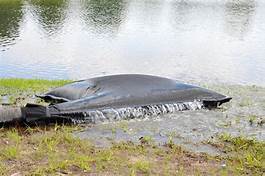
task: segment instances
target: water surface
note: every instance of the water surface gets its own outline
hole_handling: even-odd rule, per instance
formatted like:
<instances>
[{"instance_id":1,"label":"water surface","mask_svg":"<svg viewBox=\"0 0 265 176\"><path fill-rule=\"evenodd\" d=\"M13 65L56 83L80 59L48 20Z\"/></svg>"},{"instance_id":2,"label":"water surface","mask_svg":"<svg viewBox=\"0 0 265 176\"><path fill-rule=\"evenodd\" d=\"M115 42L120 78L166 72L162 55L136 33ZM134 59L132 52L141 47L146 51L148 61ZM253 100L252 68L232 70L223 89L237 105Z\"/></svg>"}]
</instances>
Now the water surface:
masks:
<instances>
[{"instance_id":1,"label":"water surface","mask_svg":"<svg viewBox=\"0 0 265 176\"><path fill-rule=\"evenodd\" d=\"M218 85L220 86L210 88L234 97L232 101L223 105L219 108L214 110L207 110L205 109L193 111L182 111L169 114L160 115L142 119L135 119L112 122L98 123L89 127L83 131L75 133L75 135L83 139L89 138L91 140L98 146L110 146L113 142L128 141L132 141L140 144L141 138L150 139L151 142L161 145L167 144L170 140L177 144L179 144L190 150L197 152L206 152L210 154L219 154L223 153L215 147L207 143L210 141L216 141L219 135L224 134L228 134L234 136L243 136L251 139L254 138L258 140L265 141L265 89L256 87Z\"/></svg>"},{"instance_id":2,"label":"water surface","mask_svg":"<svg viewBox=\"0 0 265 176\"><path fill-rule=\"evenodd\" d=\"M243 84L265 85L265 19L265 3L261 0L136 0L0 0L0 77L12 77L58 79L79 79L107 74L126 73L139 73L161 75L185 81Z\"/></svg>"}]
</instances>

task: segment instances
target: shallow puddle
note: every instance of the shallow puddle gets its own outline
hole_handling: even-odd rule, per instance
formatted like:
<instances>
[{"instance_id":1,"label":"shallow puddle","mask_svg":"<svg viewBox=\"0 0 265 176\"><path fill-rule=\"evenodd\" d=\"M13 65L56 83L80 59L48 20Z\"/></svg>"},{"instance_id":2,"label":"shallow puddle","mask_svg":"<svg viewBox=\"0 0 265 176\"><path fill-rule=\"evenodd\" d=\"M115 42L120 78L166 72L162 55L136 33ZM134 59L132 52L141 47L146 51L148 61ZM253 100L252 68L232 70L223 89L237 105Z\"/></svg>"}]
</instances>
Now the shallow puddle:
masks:
<instances>
[{"instance_id":1,"label":"shallow puddle","mask_svg":"<svg viewBox=\"0 0 265 176\"><path fill-rule=\"evenodd\" d=\"M127 141L138 143L144 140L162 145L170 141L183 146L190 150L197 152L206 152L212 154L220 154L220 151L208 144L207 141L212 139L223 133L227 133L236 136L242 135L248 137L254 138L265 141L265 92L264 88L240 86L209 86L210 88L226 94L233 97L233 100L229 103L222 105L220 109L210 110L184 111L146 119L139 119L125 120L113 122L107 122L95 124L87 128L83 131L75 134L77 136L84 139L86 138L94 141L96 145L103 147L110 146L112 142Z\"/></svg>"}]
</instances>

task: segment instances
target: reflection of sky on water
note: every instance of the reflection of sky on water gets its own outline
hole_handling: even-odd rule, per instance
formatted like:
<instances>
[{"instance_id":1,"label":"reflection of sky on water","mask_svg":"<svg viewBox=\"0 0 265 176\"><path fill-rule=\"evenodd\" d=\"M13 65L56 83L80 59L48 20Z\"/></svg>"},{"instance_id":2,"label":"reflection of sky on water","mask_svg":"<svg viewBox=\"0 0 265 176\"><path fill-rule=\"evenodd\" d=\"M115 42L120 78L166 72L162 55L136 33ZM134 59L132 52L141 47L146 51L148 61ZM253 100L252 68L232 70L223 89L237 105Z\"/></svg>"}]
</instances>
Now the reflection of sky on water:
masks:
<instances>
[{"instance_id":1,"label":"reflection of sky on water","mask_svg":"<svg viewBox=\"0 0 265 176\"><path fill-rule=\"evenodd\" d=\"M161 75L189 81L193 80L205 82L218 82L243 83L265 85L265 66L264 55L265 37L264 32L265 28L264 15L265 5L259 0L222 1L214 0L134 0L130 1L122 0L32 0L16 8L22 15L15 15L14 27L4 28L9 34L7 38L13 38L19 34L19 40L14 40L14 45L0 46L4 51L0 51L0 77L37 77L54 79L59 78L72 78L76 79L106 74L123 73L140 73ZM16 13L10 13L11 18Z\"/></svg>"},{"instance_id":2,"label":"reflection of sky on water","mask_svg":"<svg viewBox=\"0 0 265 176\"><path fill-rule=\"evenodd\" d=\"M249 31L251 26L252 19L251 19L255 12L255 7L256 5L254 0L246 0L246 1L242 3L238 3L238 1L235 1L227 2L225 6L225 23L228 23L224 26L226 26L226 32L233 37L233 36L238 38L242 40L245 35L245 33Z\"/></svg>"},{"instance_id":3,"label":"reflection of sky on water","mask_svg":"<svg viewBox=\"0 0 265 176\"><path fill-rule=\"evenodd\" d=\"M39 22L36 23L40 24L48 35L51 35L59 31L63 26L63 22L65 18L65 16L67 5L67 0L30 0L29 2L30 6L29 10L30 10L35 19Z\"/></svg>"},{"instance_id":4,"label":"reflection of sky on water","mask_svg":"<svg viewBox=\"0 0 265 176\"><path fill-rule=\"evenodd\" d=\"M112 33L117 33L120 25L122 22L124 16L123 12L124 10L125 2L122 0L83 0L82 3L83 8L82 11L82 18L85 22L86 23L88 28L95 33L105 34Z\"/></svg>"}]
</instances>

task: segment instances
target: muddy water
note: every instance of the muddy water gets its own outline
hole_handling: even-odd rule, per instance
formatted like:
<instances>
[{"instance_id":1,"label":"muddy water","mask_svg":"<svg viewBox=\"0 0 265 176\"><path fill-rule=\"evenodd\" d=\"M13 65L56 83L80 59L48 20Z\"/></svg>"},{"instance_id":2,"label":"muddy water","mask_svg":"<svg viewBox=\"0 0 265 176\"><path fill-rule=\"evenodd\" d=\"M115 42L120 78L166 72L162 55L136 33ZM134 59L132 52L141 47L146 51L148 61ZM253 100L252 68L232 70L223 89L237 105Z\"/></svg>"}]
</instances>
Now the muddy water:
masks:
<instances>
[{"instance_id":1,"label":"muddy water","mask_svg":"<svg viewBox=\"0 0 265 176\"><path fill-rule=\"evenodd\" d=\"M176 143L185 146L187 149L199 152L206 152L212 154L219 154L220 152L215 148L207 144L207 140L215 139L219 134L227 133L236 136L246 136L251 138L255 138L259 140L265 140L265 89L263 88L242 86L219 86L207 86L210 88L226 94L233 97L232 102L225 104L218 109L212 110L203 110L178 112L161 116L158 116L143 120L134 120L109 123L107 122L93 125L82 132L75 134L81 138L88 138L93 140L99 146L108 146L115 141L131 141L139 143L141 136L154 142L161 145L172 140Z\"/></svg>"}]
</instances>

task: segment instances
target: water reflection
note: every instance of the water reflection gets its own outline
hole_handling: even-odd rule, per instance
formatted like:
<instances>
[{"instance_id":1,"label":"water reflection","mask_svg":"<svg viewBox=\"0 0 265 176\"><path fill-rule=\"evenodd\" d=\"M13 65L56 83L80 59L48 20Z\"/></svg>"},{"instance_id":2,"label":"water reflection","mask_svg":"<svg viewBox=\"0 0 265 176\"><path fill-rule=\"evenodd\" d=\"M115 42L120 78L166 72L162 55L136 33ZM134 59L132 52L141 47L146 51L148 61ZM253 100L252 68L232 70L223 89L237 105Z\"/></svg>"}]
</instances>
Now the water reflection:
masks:
<instances>
[{"instance_id":1,"label":"water reflection","mask_svg":"<svg viewBox=\"0 0 265 176\"><path fill-rule=\"evenodd\" d=\"M19 41L10 49L2 52L0 48L0 77L38 77L50 79L60 78L80 79L105 74L128 73L139 73L161 75L186 81L207 82L220 82L243 83L265 85L265 73L264 52L265 6L263 0L142 0L0 0L0 35L1 45L4 40L10 41L19 35Z\"/></svg>"},{"instance_id":2,"label":"water reflection","mask_svg":"<svg viewBox=\"0 0 265 176\"><path fill-rule=\"evenodd\" d=\"M226 32L230 35L239 39L243 39L246 34L249 30L251 25L252 18L256 7L255 0L243 0L239 1L228 1L225 5L225 22Z\"/></svg>"},{"instance_id":3,"label":"water reflection","mask_svg":"<svg viewBox=\"0 0 265 176\"><path fill-rule=\"evenodd\" d=\"M142 24L146 25L146 27L150 28L152 31L153 32L163 23L166 16L162 14L167 12L167 3L163 1L157 0L141 0L139 1L134 1L130 2L130 7L134 6L134 8L131 8L130 15L133 16L136 23L137 24Z\"/></svg>"},{"instance_id":4,"label":"water reflection","mask_svg":"<svg viewBox=\"0 0 265 176\"><path fill-rule=\"evenodd\" d=\"M33 7L33 12L35 16L36 14L39 23L42 25L45 30L49 35L53 34L57 32L62 28L63 24L63 22L66 17L67 0L31 0L30 2Z\"/></svg>"},{"instance_id":5,"label":"water reflection","mask_svg":"<svg viewBox=\"0 0 265 176\"><path fill-rule=\"evenodd\" d=\"M194 9L194 4L190 2L184 1L174 1L172 4L172 17L174 18L172 22L174 25L174 26L178 27L184 25L185 25L190 22L191 19L189 19L193 9ZM185 30L187 30L186 28Z\"/></svg>"},{"instance_id":6,"label":"water reflection","mask_svg":"<svg viewBox=\"0 0 265 176\"><path fill-rule=\"evenodd\" d=\"M88 25L88 27L92 27L92 31L98 34L109 33L116 33L123 19L123 14L125 6L125 2L122 0L85 0L81 2L84 8L83 13L84 14L82 14L85 21Z\"/></svg>"},{"instance_id":7,"label":"water reflection","mask_svg":"<svg viewBox=\"0 0 265 176\"><path fill-rule=\"evenodd\" d=\"M22 7L23 9L23 4L21 0L1 0L0 3L0 45L3 46L13 44L16 37L17 38L19 35L19 28L21 20L22 20L23 14Z\"/></svg>"}]
</instances>

